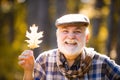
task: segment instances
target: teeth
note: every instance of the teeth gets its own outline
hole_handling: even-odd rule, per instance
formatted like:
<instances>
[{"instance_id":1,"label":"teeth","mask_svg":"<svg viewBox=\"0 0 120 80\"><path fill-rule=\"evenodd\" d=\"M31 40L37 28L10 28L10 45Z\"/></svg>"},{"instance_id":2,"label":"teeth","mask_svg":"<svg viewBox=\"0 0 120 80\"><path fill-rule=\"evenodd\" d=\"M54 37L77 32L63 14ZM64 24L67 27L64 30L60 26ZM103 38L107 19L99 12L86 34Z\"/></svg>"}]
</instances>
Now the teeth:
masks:
<instances>
[{"instance_id":1,"label":"teeth","mask_svg":"<svg viewBox=\"0 0 120 80\"><path fill-rule=\"evenodd\" d=\"M71 41L67 41L70 43L75 43L73 40Z\"/></svg>"},{"instance_id":2,"label":"teeth","mask_svg":"<svg viewBox=\"0 0 120 80\"><path fill-rule=\"evenodd\" d=\"M69 40L64 42L67 44L73 44L73 45L77 44L75 40Z\"/></svg>"}]
</instances>

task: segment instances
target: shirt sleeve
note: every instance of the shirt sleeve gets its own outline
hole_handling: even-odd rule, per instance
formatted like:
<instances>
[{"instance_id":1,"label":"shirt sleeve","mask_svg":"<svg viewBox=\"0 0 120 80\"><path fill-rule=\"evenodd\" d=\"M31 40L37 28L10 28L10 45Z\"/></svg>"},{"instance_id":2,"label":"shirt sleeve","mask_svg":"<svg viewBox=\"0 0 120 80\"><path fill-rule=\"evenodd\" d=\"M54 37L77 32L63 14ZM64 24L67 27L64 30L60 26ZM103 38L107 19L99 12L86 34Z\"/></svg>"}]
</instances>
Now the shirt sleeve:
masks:
<instances>
[{"instance_id":1,"label":"shirt sleeve","mask_svg":"<svg viewBox=\"0 0 120 80\"><path fill-rule=\"evenodd\" d=\"M45 77L45 73L41 66L40 66L38 68L34 68L34 80L44 80ZM39 69L38 69L39 68Z\"/></svg>"},{"instance_id":2,"label":"shirt sleeve","mask_svg":"<svg viewBox=\"0 0 120 80\"><path fill-rule=\"evenodd\" d=\"M43 64L44 60L44 59L40 57L39 56L36 60L34 68L34 80L45 80L45 71L43 65L44 67L44 62Z\"/></svg>"},{"instance_id":3,"label":"shirt sleeve","mask_svg":"<svg viewBox=\"0 0 120 80\"><path fill-rule=\"evenodd\" d=\"M106 72L107 76L109 79L110 80L120 80L120 66L115 63L115 61L111 60L108 58L109 59L105 59L106 64L107 64L106 68Z\"/></svg>"}]
</instances>

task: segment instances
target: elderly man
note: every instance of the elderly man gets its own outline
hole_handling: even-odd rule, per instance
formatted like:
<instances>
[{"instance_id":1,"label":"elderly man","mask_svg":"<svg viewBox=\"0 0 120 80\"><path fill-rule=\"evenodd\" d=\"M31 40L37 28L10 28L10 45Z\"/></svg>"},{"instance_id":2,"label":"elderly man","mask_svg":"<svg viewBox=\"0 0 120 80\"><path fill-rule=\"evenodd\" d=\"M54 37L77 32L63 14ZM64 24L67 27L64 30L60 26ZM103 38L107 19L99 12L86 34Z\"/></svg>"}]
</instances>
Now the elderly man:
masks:
<instances>
[{"instance_id":1,"label":"elderly man","mask_svg":"<svg viewBox=\"0 0 120 80\"><path fill-rule=\"evenodd\" d=\"M67 14L57 19L55 24L57 28L56 34L57 38L57 41L58 47L59 48L47 51L46 51L40 54L34 62L34 58L33 53L31 50L25 50L19 57L19 63L22 67L24 70L24 80L34 80L32 79L39 80L119 80L120 78L120 66L119 66L113 61L109 59L109 57L102 55L94 51L94 49L86 47L86 43L88 40L89 33L88 31L88 27L90 23L88 17L82 14Z\"/></svg>"}]
</instances>

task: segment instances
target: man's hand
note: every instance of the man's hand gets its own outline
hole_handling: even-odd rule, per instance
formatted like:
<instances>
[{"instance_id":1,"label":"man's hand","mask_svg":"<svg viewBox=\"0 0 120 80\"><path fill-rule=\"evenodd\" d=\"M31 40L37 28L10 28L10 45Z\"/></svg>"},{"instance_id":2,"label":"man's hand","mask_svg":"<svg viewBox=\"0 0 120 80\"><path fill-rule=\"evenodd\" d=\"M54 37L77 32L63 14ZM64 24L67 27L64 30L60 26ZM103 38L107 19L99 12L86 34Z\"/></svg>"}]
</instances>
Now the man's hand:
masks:
<instances>
[{"instance_id":1,"label":"man's hand","mask_svg":"<svg viewBox=\"0 0 120 80\"><path fill-rule=\"evenodd\" d=\"M33 75L31 74L33 74L34 66L35 59L34 58L33 51L31 50L26 50L18 57L19 61L18 63L24 70L24 80L28 80L29 77L29 80L32 80L33 79Z\"/></svg>"}]
</instances>

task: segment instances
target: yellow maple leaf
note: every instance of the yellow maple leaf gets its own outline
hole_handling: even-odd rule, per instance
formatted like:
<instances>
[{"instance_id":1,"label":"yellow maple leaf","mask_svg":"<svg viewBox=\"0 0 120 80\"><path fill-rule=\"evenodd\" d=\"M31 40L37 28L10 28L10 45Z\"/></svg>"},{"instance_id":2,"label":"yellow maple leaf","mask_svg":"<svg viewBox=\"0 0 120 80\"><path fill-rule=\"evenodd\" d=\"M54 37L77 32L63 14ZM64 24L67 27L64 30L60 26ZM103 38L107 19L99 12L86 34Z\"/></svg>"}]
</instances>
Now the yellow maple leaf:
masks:
<instances>
[{"instance_id":1,"label":"yellow maple leaf","mask_svg":"<svg viewBox=\"0 0 120 80\"><path fill-rule=\"evenodd\" d=\"M38 30L38 26L34 26L36 25L34 23L31 27L30 25L30 30L31 32L26 31L26 37L30 40L24 40L28 43L28 47L32 49L39 47L39 44L43 41L39 39L43 37L43 31L37 32Z\"/></svg>"}]
</instances>

